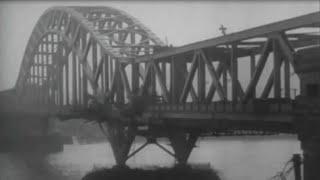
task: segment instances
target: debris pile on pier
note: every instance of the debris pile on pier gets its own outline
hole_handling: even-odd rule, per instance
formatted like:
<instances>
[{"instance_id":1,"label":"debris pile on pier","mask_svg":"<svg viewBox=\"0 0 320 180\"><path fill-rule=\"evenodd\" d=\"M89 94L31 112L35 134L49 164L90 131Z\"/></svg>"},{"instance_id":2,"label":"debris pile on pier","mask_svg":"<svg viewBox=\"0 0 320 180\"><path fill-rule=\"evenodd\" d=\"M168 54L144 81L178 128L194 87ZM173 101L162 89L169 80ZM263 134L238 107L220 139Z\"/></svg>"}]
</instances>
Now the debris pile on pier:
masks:
<instances>
[{"instance_id":1,"label":"debris pile on pier","mask_svg":"<svg viewBox=\"0 0 320 180\"><path fill-rule=\"evenodd\" d=\"M187 167L175 167L173 168L160 168L152 170L139 169L119 168L105 169L100 169L90 172L83 177L82 180L132 180L136 179L143 180L177 180L175 179L192 180L196 179L199 180L220 180L218 173L211 169L198 169Z\"/></svg>"}]
</instances>

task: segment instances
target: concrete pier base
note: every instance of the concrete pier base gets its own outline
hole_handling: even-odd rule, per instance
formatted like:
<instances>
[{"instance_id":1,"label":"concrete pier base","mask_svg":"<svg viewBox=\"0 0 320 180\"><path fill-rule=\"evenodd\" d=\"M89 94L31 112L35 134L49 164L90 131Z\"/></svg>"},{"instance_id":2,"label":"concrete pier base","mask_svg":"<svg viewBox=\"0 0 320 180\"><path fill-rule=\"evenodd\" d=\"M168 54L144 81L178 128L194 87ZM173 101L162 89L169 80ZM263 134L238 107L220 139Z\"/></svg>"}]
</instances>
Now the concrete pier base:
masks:
<instances>
[{"instance_id":1,"label":"concrete pier base","mask_svg":"<svg viewBox=\"0 0 320 180\"><path fill-rule=\"evenodd\" d=\"M116 168L126 168L126 162L128 159L131 146L135 138L136 134L136 126L128 125L130 126L125 126L119 123L107 123L107 129L106 134L112 149L116 163Z\"/></svg>"},{"instance_id":2,"label":"concrete pier base","mask_svg":"<svg viewBox=\"0 0 320 180\"><path fill-rule=\"evenodd\" d=\"M320 123L318 120L308 119L309 120L305 120L303 124L300 124L299 131L299 139L301 143L301 147L303 151L303 174L304 180L311 180L320 179Z\"/></svg>"},{"instance_id":3,"label":"concrete pier base","mask_svg":"<svg viewBox=\"0 0 320 180\"><path fill-rule=\"evenodd\" d=\"M169 137L169 139L171 143L171 145L175 153L175 157L179 166L185 166L191 153L191 152L195 146L195 144L199 136L200 135L196 132L184 132L184 131L180 129L176 129L174 130L170 130Z\"/></svg>"},{"instance_id":4,"label":"concrete pier base","mask_svg":"<svg viewBox=\"0 0 320 180\"><path fill-rule=\"evenodd\" d=\"M320 179L320 137L316 137L318 138L314 138L302 141L301 145L303 150L303 164L304 180L311 180Z\"/></svg>"}]
</instances>

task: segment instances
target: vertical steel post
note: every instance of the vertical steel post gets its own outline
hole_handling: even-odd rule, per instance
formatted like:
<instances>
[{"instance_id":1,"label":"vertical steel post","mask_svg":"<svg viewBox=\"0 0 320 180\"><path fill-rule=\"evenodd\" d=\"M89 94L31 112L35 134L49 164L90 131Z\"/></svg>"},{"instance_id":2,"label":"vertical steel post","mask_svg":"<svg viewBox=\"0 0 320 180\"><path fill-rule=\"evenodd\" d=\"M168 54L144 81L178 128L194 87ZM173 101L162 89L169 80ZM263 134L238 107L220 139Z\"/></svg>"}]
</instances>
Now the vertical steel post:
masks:
<instances>
[{"instance_id":1,"label":"vertical steel post","mask_svg":"<svg viewBox=\"0 0 320 180\"><path fill-rule=\"evenodd\" d=\"M104 59L103 57L104 63L104 85L103 87L104 93L108 91L109 91L109 56L106 54L103 55Z\"/></svg>"},{"instance_id":2,"label":"vertical steel post","mask_svg":"<svg viewBox=\"0 0 320 180\"><path fill-rule=\"evenodd\" d=\"M135 63L133 63L132 66L132 76L131 74L132 82L131 80L132 86L132 91L134 95L137 95L139 90L139 64Z\"/></svg>"},{"instance_id":3,"label":"vertical steel post","mask_svg":"<svg viewBox=\"0 0 320 180\"><path fill-rule=\"evenodd\" d=\"M97 50L98 50L97 47L97 43L93 42L92 42L92 64L93 74L95 74L97 70L97 62L98 64L97 53L98 53ZM93 94L97 94L97 90L96 87L92 87L93 93ZM90 60L89 58L88 60ZM97 83L98 85L98 82Z\"/></svg>"},{"instance_id":4,"label":"vertical steel post","mask_svg":"<svg viewBox=\"0 0 320 180\"><path fill-rule=\"evenodd\" d=\"M124 103L124 90L123 83L121 82L122 80L120 76L120 70L118 70L122 67L120 67L120 63L117 61L115 61L115 73L114 75L118 78L115 78L116 84L116 102L121 104Z\"/></svg>"},{"instance_id":5,"label":"vertical steel post","mask_svg":"<svg viewBox=\"0 0 320 180\"><path fill-rule=\"evenodd\" d=\"M139 90L139 65L141 65L137 63L133 63L131 66L132 70L131 71L132 75L131 73L131 82L133 95L137 95ZM136 34L135 32L131 32L130 35L130 39L132 45L136 44ZM131 47L131 51L133 51L130 53L136 53L137 48Z\"/></svg>"},{"instance_id":6,"label":"vertical steel post","mask_svg":"<svg viewBox=\"0 0 320 180\"><path fill-rule=\"evenodd\" d=\"M57 39L57 51L58 57L57 62L53 62L55 61L52 59L52 63L56 63L58 69L55 72L55 76L59 77L58 78L58 90L59 88L58 95L59 99L58 103L60 106L63 105L64 95L64 88L63 83L64 85L63 69L63 65L64 61L62 51L63 50L62 45L59 44Z\"/></svg>"},{"instance_id":7,"label":"vertical steel post","mask_svg":"<svg viewBox=\"0 0 320 180\"><path fill-rule=\"evenodd\" d=\"M45 51L49 53L47 54L43 56L44 55L39 55L39 57L41 60L41 72L42 76L41 74L42 80L42 102L45 104L47 104L47 96L46 98L47 91L45 83L47 83L48 79L47 80L46 76L44 72L45 67L46 69L45 64L45 62L48 57L50 52L48 50L48 36L46 36L45 39L46 42Z\"/></svg>"},{"instance_id":8,"label":"vertical steel post","mask_svg":"<svg viewBox=\"0 0 320 180\"><path fill-rule=\"evenodd\" d=\"M293 161L294 168L295 180L301 180L301 166L302 162L301 157L299 154L294 154L292 159Z\"/></svg>"},{"instance_id":9,"label":"vertical steel post","mask_svg":"<svg viewBox=\"0 0 320 180\"><path fill-rule=\"evenodd\" d=\"M204 102L205 100L206 89L205 86L206 88L205 79L206 81L205 76L205 64L204 60L200 57L198 57L198 102Z\"/></svg>"},{"instance_id":10,"label":"vertical steel post","mask_svg":"<svg viewBox=\"0 0 320 180\"><path fill-rule=\"evenodd\" d=\"M238 98L238 86L237 81L238 83L238 67L237 50L237 46L236 44L232 44L231 53L231 63L230 61L231 66L231 70L232 86L232 102L237 102Z\"/></svg>"},{"instance_id":11,"label":"vertical steel post","mask_svg":"<svg viewBox=\"0 0 320 180\"><path fill-rule=\"evenodd\" d=\"M223 63L223 73L222 71L223 75L223 87L225 94L226 100L228 100L228 72L227 74L228 70L228 63L230 62L226 62L230 59L225 59Z\"/></svg>"},{"instance_id":12,"label":"vertical steel post","mask_svg":"<svg viewBox=\"0 0 320 180\"><path fill-rule=\"evenodd\" d=\"M77 66L76 65L78 64L76 64L77 59L75 55L76 54L72 52L72 94L73 98L72 96L73 102L71 103L76 106L78 102L77 99L77 69L76 71Z\"/></svg>"},{"instance_id":13,"label":"vertical steel post","mask_svg":"<svg viewBox=\"0 0 320 180\"><path fill-rule=\"evenodd\" d=\"M254 76L255 68L255 56L256 55L252 54L250 56L250 74L251 80ZM256 88L254 88L254 90L252 92L252 98L256 98Z\"/></svg>"},{"instance_id":14,"label":"vertical steel post","mask_svg":"<svg viewBox=\"0 0 320 180\"><path fill-rule=\"evenodd\" d=\"M274 64L274 94L274 98L281 98L281 59L279 45L277 40L273 40L273 46Z\"/></svg>"},{"instance_id":15,"label":"vertical steel post","mask_svg":"<svg viewBox=\"0 0 320 180\"><path fill-rule=\"evenodd\" d=\"M82 65L82 69L81 67L82 75L82 84L83 88L82 86L83 99L83 103L84 107L87 107L88 95L88 84L87 86L88 81L86 75L85 76L85 71L83 67L83 64ZM85 48L86 43L90 43L89 42L89 41L87 42L86 34L87 33L83 33L83 45ZM85 61L84 59L83 61ZM80 62L82 63L84 62Z\"/></svg>"},{"instance_id":16,"label":"vertical steel post","mask_svg":"<svg viewBox=\"0 0 320 180\"><path fill-rule=\"evenodd\" d=\"M45 94L44 79L44 57L42 55L38 55L38 59L41 73L40 72L41 82L41 94L40 92L41 102L43 104L45 104ZM48 46L47 37L44 37L44 41L46 42L46 47ZM47 56L49 53L50 52L46 51L48 53L44 56Z\"/></svg>"},{"instance_id":17,"label":"vertical steel post","mask_svg":"<svg viewBox=\"0 0 320 180\"><path fill-rule=\"evenodd\" d=\"M37 103L39 104L41 103L40 99L41 101L41 97L40 82L40 77L41 79L40 70L40 57L39 59L37 55L35 55L34 58L36 61L36 65L37 69L36 67L37 73L36 72L37 76ZM42 41L43 47L45 43L43 38ZM47 53L46 51L45 53Z\"/></svg>"},{"instance_id":18,"label":"vertical steel post","mask_svg":"<svg viewBox=\"0 0 320 180\"><path fill-rule=\"evenodd\" d=\"M81 77L82 71L80 59L78 57L77 65L78 63L78 71L77 69L78 76L77 74L78 80L78 104L81 105L82 105L83 101L83 85L82 87L83 82ZM74 55L76 56L75 52Z\"/></svg>"},{"instance_id":19,"label":"vertical steel post","mask_svg":"<svg viewBox=\"0 0 320 180\"><path fill-rule=\"evenodd\" d=\"M287 98L291 98L290 93L290 63L288 59L284 59L284 81L285 97Z\"/></svg>"},{"instance_id":20,"label":"vertical steel post","mask_svg":"<svg viewBox=\"0 0 320 180\"><path fill-rule=\"evenodd\" d=\"M165 84L166 87L167 85L167 73L166 75L167 71L166 62L164 61L165 62L161 62L161 68L162 74L162 78Z\"/></svg>"},{"instance_id":21,"label":"vertical steel post","mask_svg":"<svg viewBox=\"0 0 320 180\"><path fill-rule=\"evenodd\" d=\"M170 84L171 98L171 102L174 103L178 103L183 90L183 87L185 83L186 79L183 73L187 71L187 67L185 62L183 61L179 61L177 58L179 57L171 57L171 79Z\"/></svg>"},{"instance_id":22,"label":"vertical steel post","mask_svg":"<svg viewBox=\"0 0 320 180\"><path fill-rule=\"evenodd\" d=\"M69 97L70 99L69 94L70 96L69 87L69 62L68 55L66 51L66 48L62 48L63 50L63 60L65 64L65 68L66 76L65 75L66 81L65 79L66 85L66 95L65 93L66 101L66 105L69 105Z\"/></svg>"}]
</instances>

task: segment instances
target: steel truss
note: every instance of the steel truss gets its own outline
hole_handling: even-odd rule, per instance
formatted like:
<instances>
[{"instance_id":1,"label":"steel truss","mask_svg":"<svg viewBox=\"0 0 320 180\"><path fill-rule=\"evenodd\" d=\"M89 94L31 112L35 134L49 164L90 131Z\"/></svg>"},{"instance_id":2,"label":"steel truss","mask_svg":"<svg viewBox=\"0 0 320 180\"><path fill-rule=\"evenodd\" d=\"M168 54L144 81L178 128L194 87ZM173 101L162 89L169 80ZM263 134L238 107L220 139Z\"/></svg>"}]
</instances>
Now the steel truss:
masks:
<instances>
[{"instance_id":1,"label":"steel truss","mask_svg":"<svg viewBox=\"0 0 320 180\"><path fill-rule=\"evenodd\" d=\"M227 129L223 130L216 126L224 120L235 120L239 124L238 117L245 119L249 123L254 122L261 110L249 104L257 99L268 102L289 101L294 97L290 92L293 87L291 82L292 74L297 67L295 59L297 53L300 49L319 46L320 13L318 12L228 35L174 48L165 46L163 42L137 20L123 11L108 7L53 7L44 12L36 24L28 42L15 88L19 101L23 104L36 104L40 107L46 107L57 114L64 115L73 112L76 117L81 116L96 101L103 105L112 107L103 110L113 112L114 105L122 105L128 103L131 97L135 95L145 95L160 96L161 100L140 117L127 124L122 122L120 117L107 122L107 133L118 165L124 165L127 159L131 157L129 153L131 145L137 133L137 126L155 124L164 121L167 126L171 128L173 120L179 121L176 125L183 124L179 120L203 116L208 119L217 132L229 133ZM197 139L200 134L186 131L174 131L166 135L172 143L175 157L179 163L185 164ZM273 124L280 119L294 110L293 106L284 106L280 104L263 113L275 112L279 115L276 121L272 116ZM242 128L234 127L237 131L246 130L254 132L255 128ZM273 130L256 129L257 132L274 132ZM241 77L239 71L243 71L248 77ZM214 103L224 103L221 107ZM183 116L175 112L183 111ZM274 131L283 133L283 129ZM286 123L293 123L290 118ZM196 127L194 122L190 127ZM268 76L265 80L261 76ZM236 114L229 117L230 113Z\"/></svg>"}]
</instances>

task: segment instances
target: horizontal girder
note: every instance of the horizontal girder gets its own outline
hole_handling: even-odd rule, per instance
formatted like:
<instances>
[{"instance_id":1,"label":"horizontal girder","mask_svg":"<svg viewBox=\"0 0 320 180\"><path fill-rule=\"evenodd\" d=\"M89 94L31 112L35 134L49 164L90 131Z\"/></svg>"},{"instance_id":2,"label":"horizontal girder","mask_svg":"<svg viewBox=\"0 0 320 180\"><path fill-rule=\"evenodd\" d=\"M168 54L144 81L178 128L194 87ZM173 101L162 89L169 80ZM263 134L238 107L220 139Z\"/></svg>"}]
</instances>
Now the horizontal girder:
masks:
<instances>
[{"instance_id":1,"label":"horizontal girder","mask_svg":"<svg viewBox=\"0 0 320 180\"><path fill-rule=\"evenodd\" d=\"M235 43L239 44L244 43L242 41L255 38L265 38L274 33L284 32L289 30L296 29L303 27L320 27L320 12L313 13L294 18L273 23L243 31L227 35L198 42L185 45L180 47L174 48L168 51L156 54L151 57L154 59L159 59L176 55L184 53L198 49L200 49ZM147 61L150 57L146 56L144 57L140 57L135 60L137 62L142 62ZM319 38L319 35L314 37ZM305 36L302 33L301 36ZM301 34L298 35L297 37Z\"/></svg>"}]
</instances>

